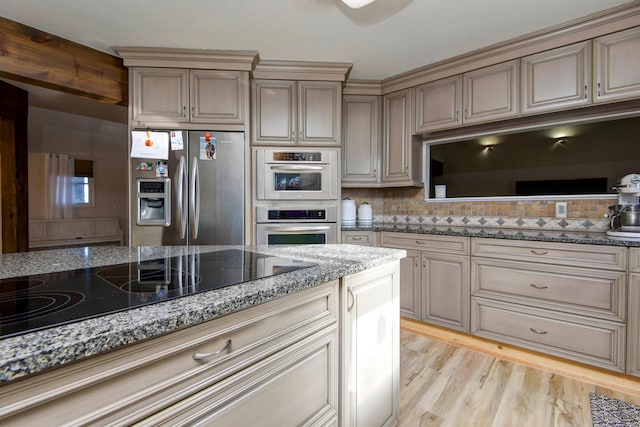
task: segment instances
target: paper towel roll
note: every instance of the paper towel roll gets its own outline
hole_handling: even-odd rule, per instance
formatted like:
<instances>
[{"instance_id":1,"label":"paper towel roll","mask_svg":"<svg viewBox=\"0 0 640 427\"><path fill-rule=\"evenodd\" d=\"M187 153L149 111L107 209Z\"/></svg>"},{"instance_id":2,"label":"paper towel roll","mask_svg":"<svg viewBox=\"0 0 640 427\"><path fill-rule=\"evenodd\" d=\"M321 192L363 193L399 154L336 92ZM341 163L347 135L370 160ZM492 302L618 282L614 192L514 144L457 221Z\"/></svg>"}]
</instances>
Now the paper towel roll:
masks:
<instances>
[{"instance_id":1,"label":"paper towel roll","mask_svg":"<svg viewBox=\"0 0 640 427\"><path fill-rule=\"evenodd\" d=\"M356 223L356 206L355 201L347 198L342 200L341 221L342 226L351 227L355 227Z\"/></svg>"},{"instance_id":2,"label":"paper towel roll","mask_svg":"<svg viewBox=\"0 0 640 427\"><path fill-rule=\"evenodd\" d=\"M358 225L365 227L372 226L373 215L372 214L372 208L370 204L366 202L359 205L357 215Z\"/></svg>"}]
</instances>

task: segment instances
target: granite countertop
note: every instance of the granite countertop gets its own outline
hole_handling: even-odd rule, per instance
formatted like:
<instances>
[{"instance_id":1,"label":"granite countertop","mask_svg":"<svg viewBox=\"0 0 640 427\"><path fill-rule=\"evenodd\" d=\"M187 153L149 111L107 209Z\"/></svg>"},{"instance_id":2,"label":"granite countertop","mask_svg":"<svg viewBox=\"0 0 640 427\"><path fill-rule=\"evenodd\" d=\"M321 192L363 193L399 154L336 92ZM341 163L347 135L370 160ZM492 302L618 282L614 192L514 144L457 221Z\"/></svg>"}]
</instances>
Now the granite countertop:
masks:
<instances>
[{"instance_id":1,"label":"granite countertop","mask_svg":"<svg viewBox=\"0 0 640 427\"><path fill-rule=\"evenodd\" d=\"M127 247L99 247L64 249L0 255L0 278L55 272L156 259L192 253L200 253L230 249L238 249L313 262L316 266L228 287L187 296L29 333L0 340L0 382L4 382L78 360L93 355L223 316L308 288L402 258L407 254L402 250L351 245L301 245L297 246L259 246L253 247L233 246L159 247L131 248Z\"/></svg>"},{"instance_id":2,"label":"granite countertop","mask_svg":"<svg viewBox=\"0 0 640 427\"><path fill-rule=\"evenodd\" d=\"M608 237L605 232L594 231L562 230L545 230L502 228L484 228L449 226L421 224L381 223L375 223L370 227L342 227L341 231L378 231L412 233L435 235L490 238L570 243L621 246L640 247L640 241L624 240L615 240Z\"/></svg>"}]
</instances>

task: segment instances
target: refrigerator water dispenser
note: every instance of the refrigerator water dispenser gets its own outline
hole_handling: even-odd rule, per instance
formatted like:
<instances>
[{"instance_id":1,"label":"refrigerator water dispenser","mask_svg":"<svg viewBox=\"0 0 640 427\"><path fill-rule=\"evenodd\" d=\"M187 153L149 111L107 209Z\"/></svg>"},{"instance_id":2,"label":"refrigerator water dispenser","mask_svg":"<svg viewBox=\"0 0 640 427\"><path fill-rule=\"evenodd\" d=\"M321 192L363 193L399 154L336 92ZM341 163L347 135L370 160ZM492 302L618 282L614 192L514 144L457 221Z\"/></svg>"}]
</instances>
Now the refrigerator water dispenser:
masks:
<instances>
[{"instance_id":1,"label":"refrigerator water dispenser","mask_svg":"<svg viewBox=\"0 0 640 427\"><path fill-rule=\"evenodd\" d=\"M137 225L154 225L169 226L171 223L171 187L169 178L151 178L147 179L137 179Z\"/></svg>"}]
</instances>

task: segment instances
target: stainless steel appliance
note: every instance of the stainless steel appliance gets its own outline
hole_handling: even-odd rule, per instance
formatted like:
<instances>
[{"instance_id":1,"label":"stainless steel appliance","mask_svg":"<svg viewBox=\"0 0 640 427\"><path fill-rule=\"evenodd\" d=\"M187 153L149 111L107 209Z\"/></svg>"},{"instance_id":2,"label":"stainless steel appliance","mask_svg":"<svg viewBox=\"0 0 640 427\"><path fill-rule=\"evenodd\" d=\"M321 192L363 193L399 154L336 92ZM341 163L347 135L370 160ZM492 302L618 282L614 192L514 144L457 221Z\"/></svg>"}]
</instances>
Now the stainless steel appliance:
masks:
<instances>
[{"instance_id":1,"label":"stainless steel appliance","mask_svg":"<svg viewBox=\"0 0 640 427\"><path fill-rule=\"evenodd\" d=\"M618 185L613 187L618 193L618 201L616 205L609 206L610 229L607 233L609 238L623 240L640 240L640 174L630 174L623 177Z\"/></svg>"},{"instance_id":2,"label":"stainless steel appliance","mask_svg":"<svg viewBox=\"0 0 640 427\"><path fill-rule=\"evenodd\" d=\"M295 148L294 150L281 148L256 148L257 186L257 200L337 200L339 191L338 184L338 153L338 149L322 148Z\"/></svg>"},{"instance_id":3,"label":"stainless steel appliance","mask_svg":"<svg viewBox=\"0 0 640 427\"><path fill-rule=\"evenodd\" d=\"M243 132L186 131L160 130L152 131L172 133L168 160L131 158L130 171L131 177L130 246L165 245L187 245L244 244L245 174L245 140Z\"/></svg>"},{"instance_id":4,"label":"stainless steel appliance","mask_svg":"<svg viewBox=\"0 0 640 427\"><path fill-rule=\"evenodd\" d=\"M308 207L277 205L279 206L256 206L257 238L257 244L332 244L337 242L337 207L333 205L324 205L320 203L312 203Z\"/></svg>"}]
</instances>

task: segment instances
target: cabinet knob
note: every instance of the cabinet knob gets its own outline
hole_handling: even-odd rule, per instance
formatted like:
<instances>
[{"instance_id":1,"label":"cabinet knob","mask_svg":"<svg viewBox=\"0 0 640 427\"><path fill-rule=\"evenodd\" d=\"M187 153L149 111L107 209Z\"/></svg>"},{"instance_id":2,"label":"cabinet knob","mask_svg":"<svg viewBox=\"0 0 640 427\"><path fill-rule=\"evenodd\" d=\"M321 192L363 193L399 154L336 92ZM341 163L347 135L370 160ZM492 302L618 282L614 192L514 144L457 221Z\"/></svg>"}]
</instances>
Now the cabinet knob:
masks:
<instances>
[{"instance_id":1,"label":"cabinet knob","mask_svg":"<svg viewBox=\"0 0 640 427\"><path fill-rule=\"evenodd\" d=\"M373 172L373 177L376 178L377 178L377 169L374 169Z\"/></svg>"},{"instance_id":2,"label":"cabinet knob","mask_svg":"<svg viewBox=\"0 0 640 427\"><path fill-rule=\"evenodd\" d=\"M599 81L597 84L597 94L599 98L601 95L601 84Z\"/></svg>"},{"instance_id":3,"label":"cabinet knob","mask_svg":"<svg viewBox=\"0 0 640 427\"><path fill-rule=\"evenodd\" d=\"M584 90L584 99L587 99L588 97L588 87L585 83Z\"/></svg>"}]
</instances>

